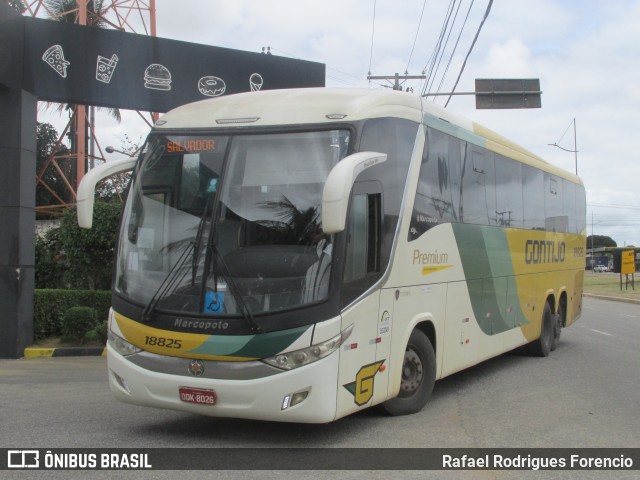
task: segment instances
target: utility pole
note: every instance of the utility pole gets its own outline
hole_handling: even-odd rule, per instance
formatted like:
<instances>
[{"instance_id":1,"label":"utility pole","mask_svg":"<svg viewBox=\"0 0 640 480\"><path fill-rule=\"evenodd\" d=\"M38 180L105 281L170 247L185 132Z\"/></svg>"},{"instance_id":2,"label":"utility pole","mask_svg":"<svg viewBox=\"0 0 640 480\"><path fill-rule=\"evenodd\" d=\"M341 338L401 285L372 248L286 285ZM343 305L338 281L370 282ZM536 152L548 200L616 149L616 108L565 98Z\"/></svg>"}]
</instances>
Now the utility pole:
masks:
<instances>
[{"instance_id":1,"label":"utility pole","mask_svg":"<svg viewBox=\"0 0 640 480\"><path fill-rule=\"evenodd\" d=\"M423 75L408 75L405 71L405 75L400 75L396 73L392 76L373 76L369 74L367 77L368 80L394 80L393 86L393 90L402 91L402 87L399 80L425 80L427 76Z\"/></svg>"}]
</instances>

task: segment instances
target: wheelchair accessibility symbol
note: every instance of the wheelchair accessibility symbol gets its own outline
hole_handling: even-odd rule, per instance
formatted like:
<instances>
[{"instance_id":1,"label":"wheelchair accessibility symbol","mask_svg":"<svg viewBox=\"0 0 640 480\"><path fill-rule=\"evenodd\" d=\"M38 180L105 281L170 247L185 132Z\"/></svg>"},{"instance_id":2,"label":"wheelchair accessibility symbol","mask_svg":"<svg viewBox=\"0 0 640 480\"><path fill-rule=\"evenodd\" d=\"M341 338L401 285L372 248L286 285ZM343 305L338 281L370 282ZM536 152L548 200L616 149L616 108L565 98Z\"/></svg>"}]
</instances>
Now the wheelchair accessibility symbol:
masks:
<instances>
[{"instance_id":1,"label":"wheelchair accessibility symbol","mask_svg":"<svg viewBox=\"0 0 640 480\"><path fill-rule=\"evenodd\" d=\"M224 292L206 292L205 299L204 309L204 313L208 313L219 314L223 313L224 309Z\"/></svg>"}]
</instances>

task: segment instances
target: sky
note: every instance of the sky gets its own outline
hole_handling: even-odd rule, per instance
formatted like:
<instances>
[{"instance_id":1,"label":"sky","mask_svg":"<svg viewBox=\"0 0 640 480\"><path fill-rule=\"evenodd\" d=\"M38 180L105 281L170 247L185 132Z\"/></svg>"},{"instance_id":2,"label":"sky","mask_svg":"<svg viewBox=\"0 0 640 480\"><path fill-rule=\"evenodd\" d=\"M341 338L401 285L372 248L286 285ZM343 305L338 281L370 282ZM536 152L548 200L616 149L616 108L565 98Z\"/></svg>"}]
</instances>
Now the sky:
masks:
<instances>
[{"instance_id":1,"label":"sky","mask_svg":"<svg viewBox=\"0 0 640 480\"><path fill-rule=\"evenodd\" d=\"M453 96L446 108L489 127L558 166L575 173L576 169L586 185L588 235L608 235L620 245L640 245L640 121L640 0L494 0L456 88L456 92L473 92L476 78L540 78L543 108L514 110L476 110L474 96ZM332 0L312 1L290 0L156 0L158 37L257 52L268 46L273 54L325 63L327 70L327 87L389 89L389 82L367 80L367 74L382 75L430 73L430 91L451 92L489 4L489 0L456 0L451 21L451 35L441 42L440 63L432 62L451 0ZM98 114L97 125L100 144L122 147L126 137L141 144L149 128L135 112L124 112L124 122L117 124L104 114ZM424 81L414 80L402 84L416 95L423 91ZM41 112L39 120L57 122L50 112ZM448 97L428 97L442 107ZM549 145L555 143L566 150Z\"/></svg>"}]
</instances>

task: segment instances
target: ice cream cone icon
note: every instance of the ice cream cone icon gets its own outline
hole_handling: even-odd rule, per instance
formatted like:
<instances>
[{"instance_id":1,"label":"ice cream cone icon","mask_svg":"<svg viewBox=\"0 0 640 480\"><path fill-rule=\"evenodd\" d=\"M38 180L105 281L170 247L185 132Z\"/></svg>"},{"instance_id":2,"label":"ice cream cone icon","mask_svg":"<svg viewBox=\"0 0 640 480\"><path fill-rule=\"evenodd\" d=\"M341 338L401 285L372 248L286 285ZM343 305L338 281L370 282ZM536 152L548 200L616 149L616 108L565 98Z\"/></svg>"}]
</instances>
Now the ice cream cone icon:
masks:
<instances>
[{"instance_id":1,"label":"ice cream cone icon","mask_svg":"<svg viewBox=\"0 0 640 480\"><path fill-rule=\"evenodd\" d=\"M62 47L59 45L53 45L46 50L42 56L42 60L44 61L62 77L65 78L67 77L67 67L71 64L64 57L64 53Z\"/></svg>"},{"instance_id":2,"label":"ice cream cone icon","mask_svg":"<svg viewBox=\"0 0 640 480\"><path fill-rule=\"evenodd\" d=\"M263 80L262 76L258 73L253 73L250 77L250 85L251 91L260 91L263 85Z\"/></svg>"},{"instance_id":3,"label":"ice cream cone icon","mask_svg":"<svg viewBox=\"0 0 640 480\"><path fill-rule=\"evenodd\" d=\"M96 74L96 79L102 82L106 83L110 83L112 77L116 67L119 59L117 55L113 54L110 59L102 56L98 55L97 59Z\"/></svg>"}]
</instances>

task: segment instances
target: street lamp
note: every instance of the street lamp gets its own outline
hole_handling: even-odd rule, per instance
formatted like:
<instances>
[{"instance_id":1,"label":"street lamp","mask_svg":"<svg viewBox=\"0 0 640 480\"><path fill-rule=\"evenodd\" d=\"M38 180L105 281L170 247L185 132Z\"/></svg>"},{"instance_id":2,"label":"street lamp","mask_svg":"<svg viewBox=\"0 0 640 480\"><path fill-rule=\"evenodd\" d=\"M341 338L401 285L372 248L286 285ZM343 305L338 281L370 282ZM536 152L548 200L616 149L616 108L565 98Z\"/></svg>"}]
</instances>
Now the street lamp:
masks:
<instances>
[{"instance_id":1,"label":"street lamp","mask_svg":"<svg viewBox=\"0 0 640 480\"><path fill-rule=\"evenodd\" d=\"M557 142L548 144L549 146L553 146L565 151L574 153L575 157L575 170L576 176L578 173L578 159L577 152L578 154L577 144L576 121L575 118L572 121L574 133L574 149L572 150L563 147L558 144L562 139L571 125L571 123L567 128L561 138Z\"/></svg>"},{"instance_id":2,"label":"street lamp","mask_svg":"<svg viewBox=\"0 0 640 480\"><path fill-rule=\"evenodd\" d=\"M107 146L105 149L107 153L119 153L123 154L127 156L131 156L129 153L122 150L117 149L111 146Z\"/></svg>"}]
</instances>

